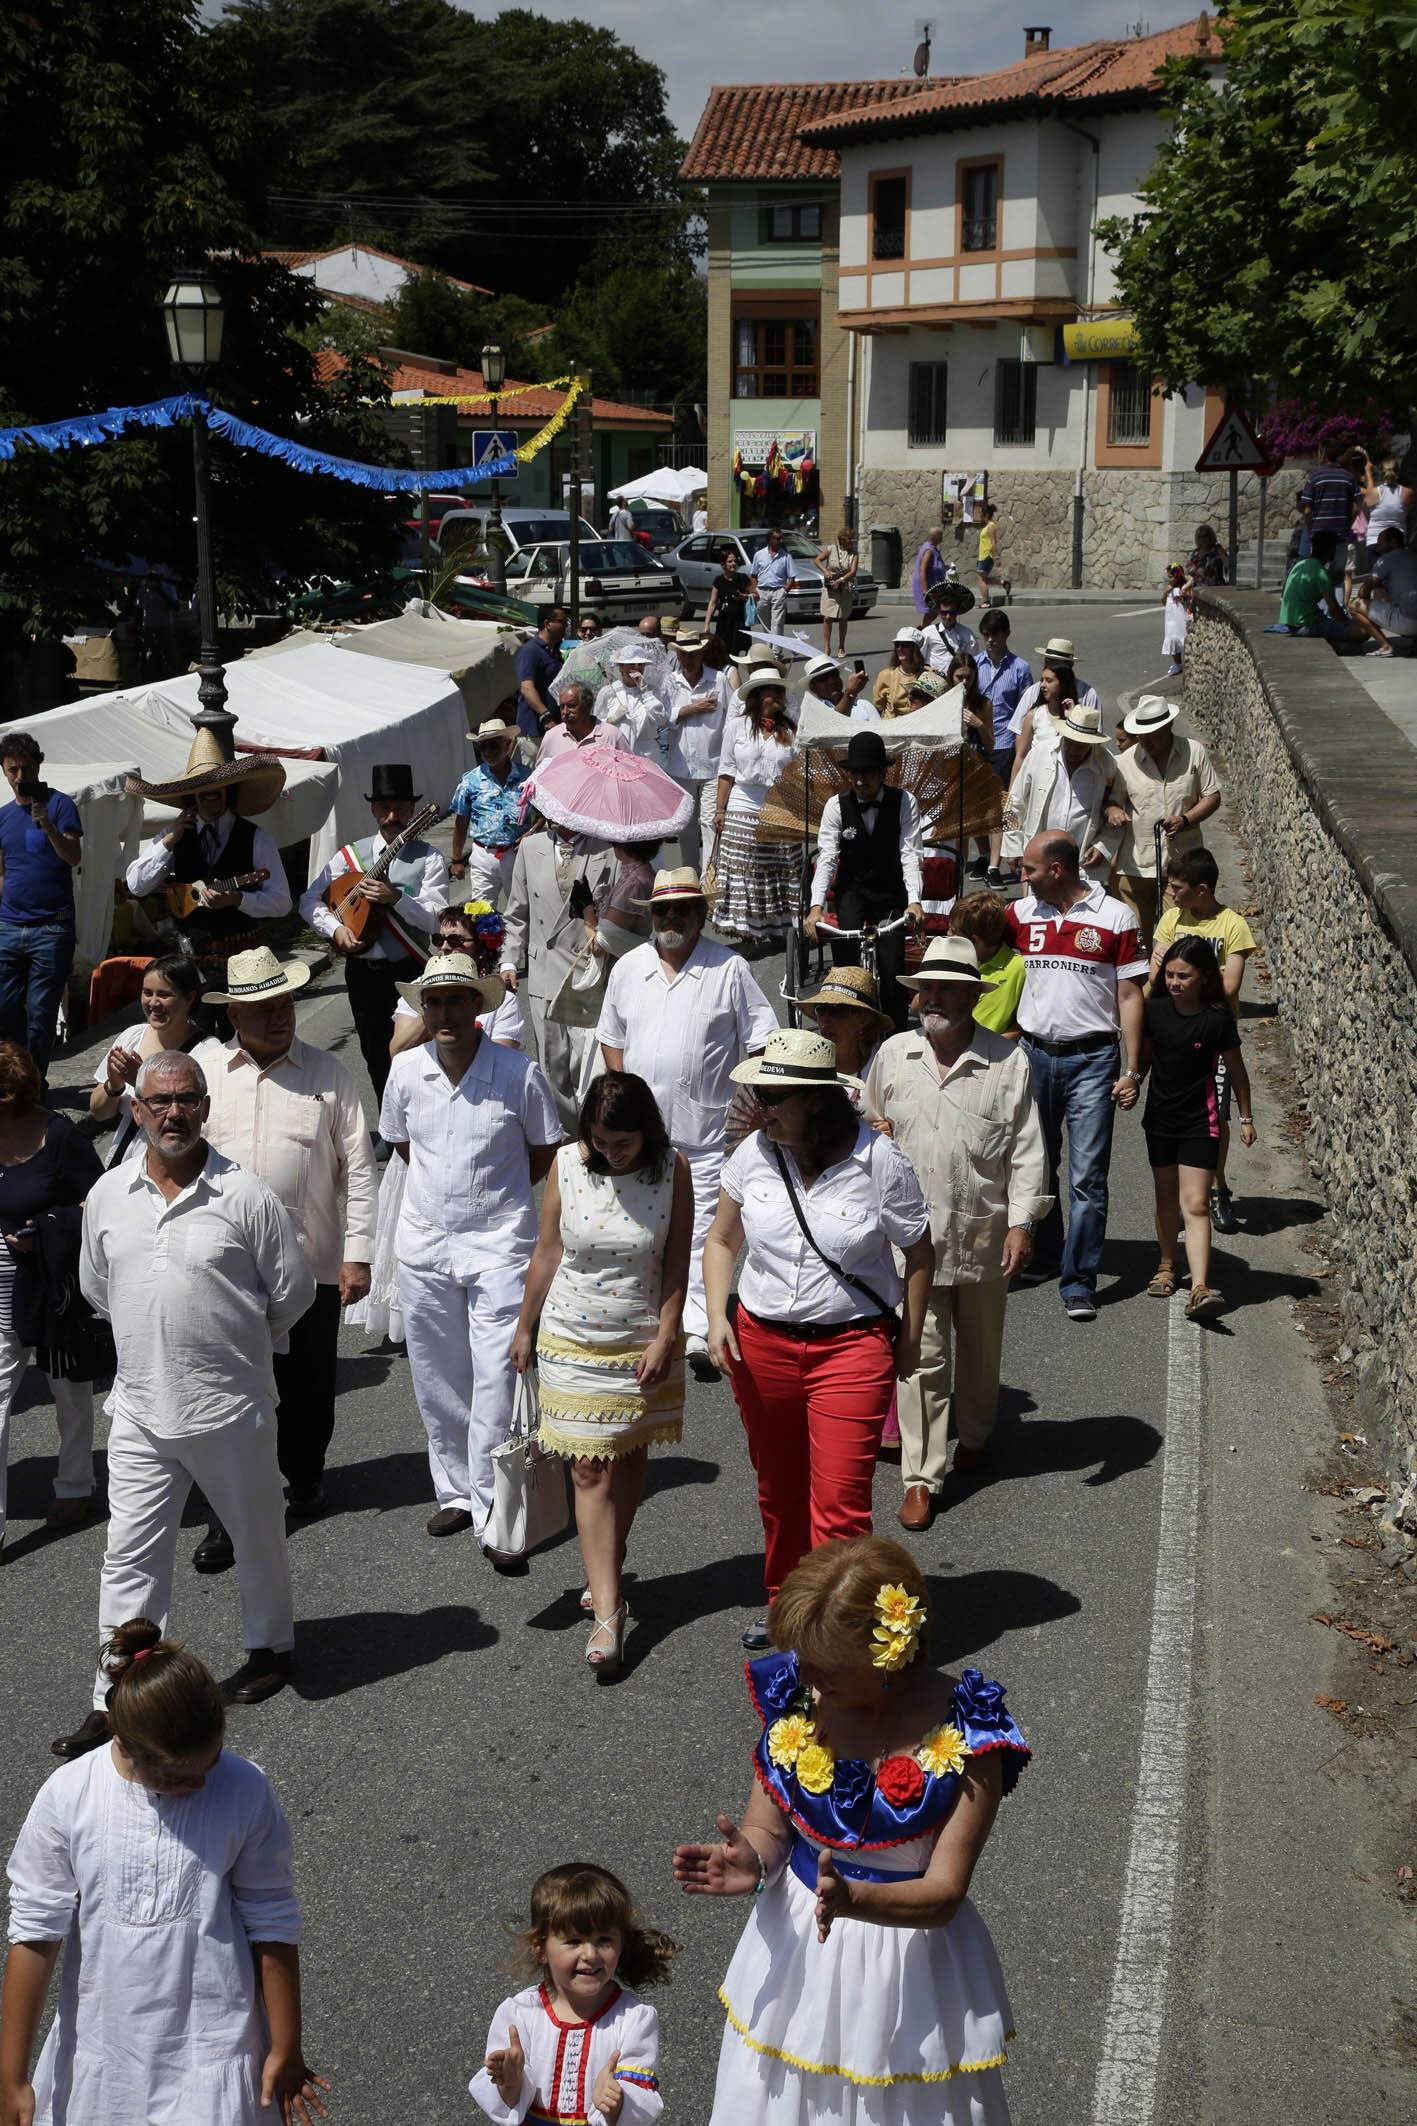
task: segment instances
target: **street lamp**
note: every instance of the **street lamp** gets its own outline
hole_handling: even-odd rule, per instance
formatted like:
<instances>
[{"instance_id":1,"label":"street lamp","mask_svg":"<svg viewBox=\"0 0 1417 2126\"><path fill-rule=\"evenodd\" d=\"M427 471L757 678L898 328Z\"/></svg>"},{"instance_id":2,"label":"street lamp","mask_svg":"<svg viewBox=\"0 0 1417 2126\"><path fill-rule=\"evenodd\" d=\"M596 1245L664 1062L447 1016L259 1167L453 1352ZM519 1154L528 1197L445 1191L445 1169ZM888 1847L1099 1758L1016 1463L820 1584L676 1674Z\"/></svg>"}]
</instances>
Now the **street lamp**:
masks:
<instances>
[{"instance_id":1,"label":"street lamp","mask_svg":"<svg viewBox=\"0 0 1417 2126\"><path fill-rule=\"evenodd\" d=\"M491 488L490 509L485 544L490 560L488 571L494 589L504 594L507 589L499 481L494 477ZM488 344L481 349L482 382L491 399L491 426L495 438L499 411L498 398L506 380L506 362L504 350L497 344Z\"/></svg>"},{"instance_id":2,"label":"street lamp","mask_svg":"<svg viewBox=\"0 0 1417 2126\"><path fill-rule=\"evenodd\" d=\"M199 685L200 710L191 717L195 727L212 731L225 760L233 760L236 717L227 707L227 691L218 648L215 577L209 526L209 494L210 474L207 424L204 412L195 411L192 421L198 590L200 622ZM221 357L225 312L219 288L203 274L178 270L160 302L173 366L197 393L202 391Z\"/></svg>"}]
</instances>

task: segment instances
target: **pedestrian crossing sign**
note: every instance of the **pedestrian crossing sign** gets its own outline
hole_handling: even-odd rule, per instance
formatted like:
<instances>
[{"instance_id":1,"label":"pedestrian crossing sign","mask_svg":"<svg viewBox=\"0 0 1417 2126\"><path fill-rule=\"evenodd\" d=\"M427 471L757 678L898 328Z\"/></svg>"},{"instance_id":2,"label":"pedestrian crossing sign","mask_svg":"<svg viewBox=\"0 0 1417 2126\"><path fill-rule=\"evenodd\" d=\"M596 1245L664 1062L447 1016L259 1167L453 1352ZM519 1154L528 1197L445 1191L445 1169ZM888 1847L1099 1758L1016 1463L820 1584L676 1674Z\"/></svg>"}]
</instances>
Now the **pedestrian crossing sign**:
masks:
<instances>
[{"instance_id":1,"label":"pedestrian crossing sign","mask_svg":"<svg viewBox=\"0 0 1417 2126\"><path fill-rule=\"evenodd\" d=\"M1196 471L1204 473L1247 471L1270 475L1277 469L1260 444L1248 419L1237 405L1227 404L1220 423L1209 438L1196 464Z\"/></svg>"},{"instance_id":2,"label":"pedestrian crossing sign","mask_svg":"<svg viewBox=\"0 0 1417 2126\"><path fill-rule=\"evenodd\" d=\"M480 470L483 466L511 456L515 452L519 439L517 431L474 430L472 438L473 451L472 468ZM514 479L519 477L520 466L497 476L502 479Z\"/></svg>"}]
</instances>

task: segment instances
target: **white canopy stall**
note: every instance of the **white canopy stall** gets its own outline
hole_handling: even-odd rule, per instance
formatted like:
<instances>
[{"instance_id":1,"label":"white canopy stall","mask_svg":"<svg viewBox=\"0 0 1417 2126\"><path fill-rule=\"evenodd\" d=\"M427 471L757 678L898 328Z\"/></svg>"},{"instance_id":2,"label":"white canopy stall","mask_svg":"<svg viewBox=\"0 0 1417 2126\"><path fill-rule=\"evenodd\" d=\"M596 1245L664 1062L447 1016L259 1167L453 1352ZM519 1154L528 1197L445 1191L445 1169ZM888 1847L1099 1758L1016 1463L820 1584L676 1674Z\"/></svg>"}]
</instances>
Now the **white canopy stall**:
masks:
<instances>
[{"instance_id":1,"label":"white canopy stall","mask_svg":"<svg viewBox=\"0 0 1417 2126\"><path fill-rule=\"evenodd\" d=\"M679 510L696 494L705 491L709 485L707 473L697 468L674 468L666 466L609 490L610 500L632 502L636 500Z\"/></svg>"}]
</instances>

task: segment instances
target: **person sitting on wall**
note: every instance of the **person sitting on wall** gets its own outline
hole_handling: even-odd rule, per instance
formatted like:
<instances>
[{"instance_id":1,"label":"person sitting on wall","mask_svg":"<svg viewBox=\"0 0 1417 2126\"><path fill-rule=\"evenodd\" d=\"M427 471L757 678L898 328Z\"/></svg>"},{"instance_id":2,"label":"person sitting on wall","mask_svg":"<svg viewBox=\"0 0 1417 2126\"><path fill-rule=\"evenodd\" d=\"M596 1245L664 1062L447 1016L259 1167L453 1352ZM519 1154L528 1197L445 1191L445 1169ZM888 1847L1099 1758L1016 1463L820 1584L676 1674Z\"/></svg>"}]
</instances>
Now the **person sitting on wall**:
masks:
<instances>
[{"instance_id":1,"label":"person sitting on wall","mask_svg":"<svg viewBox=\"0 0 1417 2126\"><path fill-rule=\"evenodd\" d=\"M1310 555L1294 563L1283 586L1278 621L1265 631L1322 638L1337 642L1355 642L1363 637L1371 638L1386 655L1392 652L1379 628L1364 614L1344 612L1333 583L1332 570L1337 538L1331 530L1313 532Z\"/></svg>"}]
</instances>

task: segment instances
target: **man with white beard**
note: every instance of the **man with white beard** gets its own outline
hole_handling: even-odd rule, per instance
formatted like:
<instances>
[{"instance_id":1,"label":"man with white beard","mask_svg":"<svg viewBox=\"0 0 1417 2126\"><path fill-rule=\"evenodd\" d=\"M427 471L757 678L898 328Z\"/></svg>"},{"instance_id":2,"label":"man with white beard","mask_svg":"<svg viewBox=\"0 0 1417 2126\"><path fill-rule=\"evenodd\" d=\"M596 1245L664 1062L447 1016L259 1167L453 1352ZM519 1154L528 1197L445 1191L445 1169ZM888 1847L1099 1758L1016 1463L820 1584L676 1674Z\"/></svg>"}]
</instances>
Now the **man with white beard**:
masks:
<instances>
[{"instance_id":1,"label":"man with white beard","mask_svg":"<svg viewBox=\"0 0 1417 2126\"><path fill-rule=\"evenodd\" d=\"M687 1355L697 1379L718 1378L707 1352L707 1321L702 1272L702 1245L717 1206L728 1106L735 1090L730 1071L744 1056L760 1052L778 1025L773 1009L742 957L725 944L703 936L708 901L694 869L660 870L648 901L653 938L620 957L611 973L597 1031L607 1069L639 1074L652 1088L674 1145L690 1165L695 1200L688 1289L683 1316Z\"/></svg>"}]
</instances>

